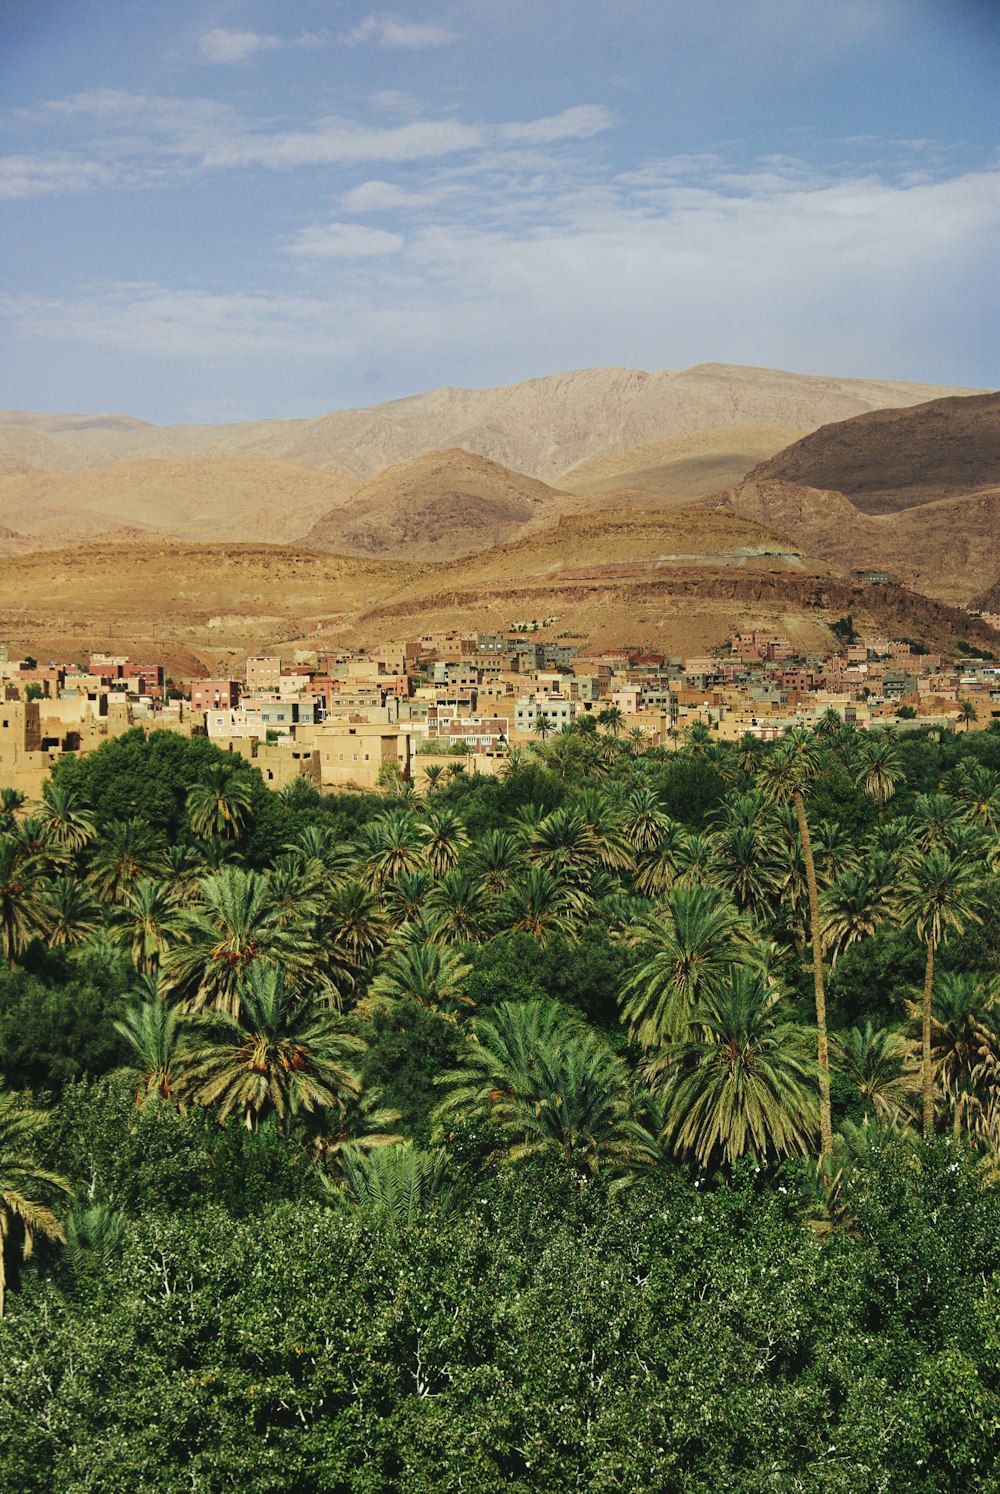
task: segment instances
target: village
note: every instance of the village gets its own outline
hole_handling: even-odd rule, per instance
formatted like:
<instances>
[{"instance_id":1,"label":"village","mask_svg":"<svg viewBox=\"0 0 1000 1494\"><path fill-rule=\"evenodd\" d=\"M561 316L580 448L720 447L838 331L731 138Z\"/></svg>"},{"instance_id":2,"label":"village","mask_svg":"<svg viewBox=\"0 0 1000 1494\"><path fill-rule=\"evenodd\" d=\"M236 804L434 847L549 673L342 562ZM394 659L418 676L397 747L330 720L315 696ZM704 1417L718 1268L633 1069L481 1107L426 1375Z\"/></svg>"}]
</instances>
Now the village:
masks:
<instances>
[{"instance_id":1,"label":"village","mask_svg":"<svg viewBox=\"0 0 1000 1494\"><path fill-rule=\"evenodd\" d=\"M545 641L559 619L514 624L502 634L443 633L408 638L366 649L247 656L240 678L174 680L158 664L95 652L82 662L39 662L0 645L0 783L36 797L52 767L65 755L85 753L134 728L201 736L253 762L273 790L303 778L319 789L366 790L408 782L421 792L447 771L494 772L510 751L567 729L608 729L638 750L678 748L697 725L704 740L773 739L792 725L814 725L831 710L856 728L984 729L1000 717L1000 661L961 645L957 658L924 651L918 641L859 635L848 617L832 625L834 647L827 653L801 656L788 639L773 631L736 632L712 654L672 658L633 646L595 654L561 636Z\"/></svg>"}]
</instances>

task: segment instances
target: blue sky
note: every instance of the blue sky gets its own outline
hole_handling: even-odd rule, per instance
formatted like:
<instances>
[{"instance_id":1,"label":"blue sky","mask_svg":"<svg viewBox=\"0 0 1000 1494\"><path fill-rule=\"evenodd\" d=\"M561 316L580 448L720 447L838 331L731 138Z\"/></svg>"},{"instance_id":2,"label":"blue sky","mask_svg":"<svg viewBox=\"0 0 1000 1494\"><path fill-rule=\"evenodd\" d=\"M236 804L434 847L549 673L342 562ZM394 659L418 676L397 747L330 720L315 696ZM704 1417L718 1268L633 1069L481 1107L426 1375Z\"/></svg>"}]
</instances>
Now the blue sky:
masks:
<instances>
[{"instance_id":1,"label":"blue sky","mask_svg":"<svg viewBox=\"0 0 1000 1494\"><path fill-rule=\"evenodd\" d=\"M128 412L156 422L314 415L449 384L481 386L601 364L677 369L707 360L989 387L1000 384L998 321L1000 214L997 121L1000 8L979 0L452 0L378 8L336 0L6 0L0 11L0 407Z\"/></svg>"}]
</instances>

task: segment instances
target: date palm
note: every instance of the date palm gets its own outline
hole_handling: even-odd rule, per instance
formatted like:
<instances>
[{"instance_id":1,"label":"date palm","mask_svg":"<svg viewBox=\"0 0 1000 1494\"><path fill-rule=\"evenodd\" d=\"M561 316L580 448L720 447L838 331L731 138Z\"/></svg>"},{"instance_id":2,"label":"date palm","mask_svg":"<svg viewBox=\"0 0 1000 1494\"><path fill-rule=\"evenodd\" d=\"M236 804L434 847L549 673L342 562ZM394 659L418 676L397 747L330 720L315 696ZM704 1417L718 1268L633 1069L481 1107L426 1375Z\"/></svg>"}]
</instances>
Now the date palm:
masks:
<instances>
[{"instance_id":1,"label":"date palm","mask_svg":"<svg viewBox=\"0 0 1000 1494\"><path fill-rule=\"evenodd\" d=\"M59 852L72 854L81 850L95 838L97 833L96 819L92 811L84 806L78 793L61 783L49 778L43 784L38 816L44 824L47 842Z\"/></svg>"},{"instance_id":2,"label":"date palm","mask_svg":"<svg viewBox=\"0 0 1000 1494\"><path fill-rule=\"evenodd\" d=\"M580 920L585 910L586 903L578 888L542 867L530 865L510 887L499 910L499 926L514 932L528 932L543 948L551 936L560 935L570 941L576 940Z\"/></svg>"},{"instance_id":3,"label":"date palm","mask_svg":"<svg viewBox=\"0 0 1000 1494\"><path fill-rule=\"evenodd\" d=\"M903 763L895 737L887 731L866 734L862 741L856 763L854 778L856 786L879 806L884 806L895 793L896 786L903 775Z\"/></svg>"},{"instance_id":4,"label":"date palm","mask_svg":"<svg viewBox=\"0 0 1000 1494\"><path fill-rule=\"evenodd\" d=\"M457 1192L448 1174L446 1153L442 1150L431 1153L422 1151L399 1138L398 1143L366 1153L347 1152L341 1161L340 1176L335 1185L328 1182L324 1191L329 1201L361 1211L379 1220L391 1233L418 1224L432 1214L438 1217L451 1213L457 1205Z\"/></svg>"},{"instance_id":5,"label":"date palm","mask_svg":"<svg viewBox=\"0 0 1000 1494\"><path fill-rule=\"evenodd\" d=\"M453 870L457 864L461 852L468 843L469 837L461 818L454 810L434 807L423 816L424 854L432 876L438 878Z\"/></svg>"},{"instance_id":6,"label":"date palm","mask_svg":"<svg viewBox=\"0 0 1000 1494\"><path fill-rule=\"evenodd\" d=\"M963 760L955 770L953 792L957 801L962 804L964 815L970 822L981 826L995 835L1000 831L1000 776L988 769L984 765Z\"/></svg>"},{"instance_id":7,"label":"date palm","mask_svg":"<svg viewBox=\"0 0 1000 1494\"><path fill-rule=\"evenodd\" d=\"M14 826L20 813L26 804L26 796L23 791L8 787L0 789L0 834L9 832Z\"/></svg>"},{"instance_id":8,"label":"date palm","mask_svg":"<svg viewBox=\"0 0 1000 1494\"><path fill-rule=\"evenodd\" d=\"M0 934L4 953L11 969L28 943L45 929L47 910L47 884L45 880L45 861L41 855L26 855L18 838L12 834L0 835Z\"/></svg>"},{"instance_id":9,"label":"date palm","mask_svg":"<svg viewBox=\"0 0 1000 1494\"><path fill-rule=\"evenodd\" d=\"M624 983L620 997L622 1016L634 1038L646 1049L656 1049L685 1033L694 1011L710 993L730 980L735 969L753 960L749 923L723 891L699 885L674 887L653 914L638 919L625 938L639 949L643 958Z\"/></svg>"},{"instance_id":10,"label":"date palm","mask_svg":"<svg viewBox=\"0 0 1000 1494\"><path fill-rule=\"evenodd\" d=\"M733 1165L747 1155L764 1164L811 1151L819 1125L818 1066L813 1054L813 1032L781 1016L776 995L758 971L735 968L725 982L708 992L693 1012L688 1035L670 1043L650 1062L649 1077L662 1091L665 1123L664 1138L679 1156L702 1168Z\"/></svg>"},{"instance_id":11,"label":"date palm","mask_svg":"<svg viewBox=\"0 0 1000 1494\"><path fill-rule=\"evenodd\" d=\"M372 888L381 889L389 885L404 873L417 871L424 863L423 850L423 837L413 815L408 809L395 807L362 827L358 839L361 861L364 868L364 878Z\"/></svg>"},{"instance_id":12,"label":"date palm","mask_svg":"<svg viewBox=\"0 0 1000 1494\"><path fill-rule=\"evenodd\" d=\"M639 785L629 792L624 805L621 821L621 831L628 845L635 855L654 851L661 843L671 826L670 818L663 809L655 793L648 786Z\"/></svg>"},{"instance_id":13,"label":"date palm","mask_svg":"<svg viewBox=\"0 0 1000 1494\"><path fill-rule=\"evenodd\" d=\"M838 1033L833 1043L834 1052L840 1068L851 1087L869 1104L879 1121L889 1124L908 1121L912 1118L919 1084L914 1045L901 1033L875 1028L869 1020L861 1027L855 1027Z\"/></svg>"},{"instance_id":14,"label":"date palm","mask_svg":"<svg viewBox=\"0 0 1000 1494\"><path fill-rule=\"evenodd\" d=\"M670 820L662 830L657 844L637 857L634 881L636 891L642 895L652 897L660 896L670 888L682 873L688 839L687 834L678 822Z\"/></svg>"},{"instance_id":15,"label":"date palm","mask_svg":"<svg viewBox=\"0 0 1000 1494\"><path fill-rule=\"evenodd\" d=\"M969 922L981 922L980 910L983 900L980 873L975 863L953 858L944 849L936 848L912 862L900 882L898 892L897 915L904 926L911 927L927 949L921 1013L921 1067L923 1102L923 1129L925 1137L931 1134L934 1124L934 1077L931 1032L936 951L951 933L961 934Z\"/></svg>"},{"instance_id":16,"label":"date palm","mask_svg":"<svg viewBox=\"0 0 1000 1494\"><path fill-rule=\"evenodd\" d=\"M849 830L838 821L824 818L816 826L812 836L812 846L818 882L824 887L828 887L841 876L857 866L859 857L856 844Z\"/></svg>"},{"instance_id":17,"label":"date palm","mask_svg":"<svg viewBox=\"0 0 1000 1494\"><path fill-rule=\"evenodd\" d=\"M180 1082L183 1092L199 1105L214 1108L220 1124L234 1113L240 1114L249 1128L255 1128L264 1114L273 1114L283 1133L292 1118L320 1109L333 1108L360 1094L360 1083L349 1062L365 1051L365 1041L345 1029L342 1018L310 993L296 997L286 985L278 968L258 965L247 968L240 983L238 1015L219 1010L202 1020L185 1060Z\"/></svg>"},{"instance_id":18,"label":"date palm","mask_svg":"<svg viewBox=\"0 0 1000 1494\"><path fill-rule=\"evenodd\" d=\"M105 831L90 853L88 882L95 895L103 902L122 902L127 890L144 878L157 879L167 872L167 850L164 838L143 820L133 818L115 822Z\"/></svg>"},{"instance_id":19,"label":"date palm","mask_svg":"<svg viewBox=\"0 0 1000 1494\"><path fill-rule=\"evenodd\" d=\"M51 946L66 948L83 944L90 940L102 927L101 910L89 893L85 884L73 877L59 876L52 880L44 890L43 914L45 938Z\"/></svg>"},{"instance_id":20,"label":"date palm","mask_svg":"<svg viewBox=\"0 0 1000 1494\"><path fill-rule=\"evenodd\" d=\"M711 864L712 880L730 893L738 908L751 914L761 913L780 893L784 877L784 872L775 837L762 835L758 828L738 825L717 831L711 838Z\"/></svg>"},{"instance_id":21,"label":"date palm","mask_svg":"<svg viewBox=\"0 0 1000 1494\"><path fill-rule=\"evenodd\" d=\"M403 874L385 889L380 898L380 903L395 930L399 930L414 921L426 907L428 898L434 883L430 870L424 867L416 871Z\"/></svg>"},{"instance_id":22,"label":"date palm","mask_svg":"<svg viewBox=\"0 0 1000 1494\"><path fill-rule=\"evenodd\" d=\"M146 994L132 1001L121 1020L113 1022L114 1028L123 1039L129 1052L128 1067L139 1075L135 1102L141 1106L154 1093L165 1101L174 1097L183 1065L183 1044L185 1033L185 1015L178 1009L170 1006L152 982L146 988Z\"/></svg>"},{"instance_id":23,"label":"date palm","mask_svg":"<svg viewBox=\"0 0 1000 1494\"><path fill-rule=\"evenodd\" d=\"M955 1137L964 1131L973 1141L995 1145L1000 1097L1000 1031L996 986L971 973L944 971L937 980L931 1019L931 1047L935 1086L950 1109ZM916 1024L923 1016L919 1003L909 1003L908 1012Z\"/></svg>"},{"instance_id":24,"label":"date palm","mask_svg":"<svg viewBox=\"0 0 1000 1494\"><path fill-rule=\"evenodd\" d=\"M473 968L451 949L431 944L409 944L387 952L369 989L370 995L374 1000L396 1001L411 998L427 1009L452 1017L458 1015L462 1009L474 1007L475 1003L464 990Z\"/></svg>"},{"instance_id":25,"label":"date palm","mask_svg":"<svg viewBox=\"0 0 1000 1494\"><path fill-rule=\"evenodd\" d=\"M183 942L176 943L165 956L162 966L169 985L186 996L195 1010L212 1005L233 1016L238 1012L241 984L254 964L273 966L280 961L291 970L299 971L311 964L314 951L293 929L280 925L267 876L229 866L215 876L203 879L198 903L181 913Z\"/></svg>"},{"instance_id":26,"label":"date palm","mask_svg":"<svg viewBox=\"0 0 1000 1494\"><path fill-rule=\"evenodd\" d=\"M492 912L490 900L484 889L463 870L453 870L435 883L428 897L426 907L433 931L432 942L441 944L464 943L480 943L489 935L492 922Z\"/></svg>"},{"instance_id":27,"label":"date palm","mask_svg":"<svg viewBox=\"0 0 1000 1494\"><path fill-rule=\"evenodd\" d=\"M320 926L320 937L323 944L332 951L335 959L343 961L355 972L365 968L387 944L392 932L392 927L388 913L375 892L358 882L350 881L339 886L332 892Z\"/></svg>"},{"instance_id":28,"label":"date palm","mask_svg":"<svg viewBox=\"0 0 1000 1494\"><path fill-rule=\"evenodd\" d=\"M598 724L603 727L614 737L618 737L624 729L624 714L619 706L612 705L603 709L598 713L597 720Z\"/></svg>"},{"instance_id":29,"label":"date palm","mask_svg":"<svg viewBox=\"0 0 1000 1494\"><path fill-rule=\"evenodd\" d=\"M872 854L860 869L846 872L824 891L820 899L821 934L824 947L831 955L831 964L835 965L840 954L858 940L872 937L883 923L892 920L894 913L894 883L895 861L876 852Z\"/></svg>"},{"instance_id":30,"label":"date palm","mask_svg":"<svg viewBox=\"0 0 1000 1494\"><path fill-rule=\"evenodd\" d=\"M597 837L579 809L562 806L548 813L528 838L526 849L527 858L534 866L578 884L585 883L600 861Z\"/></svg>"},{"instance_id":31,"label":"date palm","mask_svg":"<svg viewBox=\"0 0 1000 1494\"><path fill-rule=\"evenodd\" d=\"M184 912L168 883L144 878L127 890L111 928L112 941L126 946L136 971L141 974L150 974L156 971L168 950L184 936L187 927Z\"/></svg>"},{"instance_id":32,"label":"date palm","mask_svg":"<svg viewBox=\"0 0 1000 1494\"><path fill-rule=\"evenodd\" d=\"M913 834L913 846L917 852L923 853L946 846L951 833L962 818L962 806L949 795L941 793L931 794L920 794L916 798L911 819Z\"/></svg>"},{"instance_id":33,"label":"date palm","mask_svg":"<svg viewBox=\"0 0 1000 1494\"><path fill-rule=\"evenodd\" d=\"M523 864L516 842L508 831L492 828L474 842L467 864L487 894L494 899L501 899Z\"/></svg>"},{"instance_id":34,"label":"date palm","mask_svg":"<svg viewBox=\"0 0 1000 1494\"><path fill-rule=\"evenodd\" d=\"M252 789L248 778L218 763L206 769L200 781L192 786L187 795L186 808L191 829L196 836L206 840L216 836L226 840L239 840L248 828L252 815Z\"/></svg>"},{"instance_id":35,"label":"date palm","mask_svg":"<svg viewBox=\"0 0 1000 1494\"><path fill-rule=\"evenodd\" d=\"M627 1068L595 1032L572 1019L555 1001L506 1002L474 1021L476 1042L469 1043L459 1064L437 1080L447 1093L435 1115L443 1122L452 1117L475 1117L492 1122L503 1133L511 1162L543 1152L561 1156L582 1182L602 1174L620 1187L656 1156L655 1143L637 1124Z\"/></svg>"},{"instance_id":36,"label":"date palm","mask_svg":"<svg viewBox=\"0 0 1000 1494\"><path fill-rule=\"evenodd\" d=\"M19 1233L22 1260L29 1258L36 1236L63 1241L64 1232L53 1206L57 1196L70 1194L73 1188L67 1179L38 1163L35 1156L36 1146L42 1132L50 1122L50 1114L34 1106L24 1096L3 1089L0 1076L0 1318L4 1316L7 1284L6 1257L12 1237Z\"/></svg>"},{"instance_id":37,"label":"date palm","mask_svg":"<svg viewBox=\"0 0 1000 1494\"><path fill-rule=\"evenodd\" d=\"M820 1072L820 1110L821 1154L829 1153L832 1145L832 1123L829 1054L818 887L815 863L805 805L805 796L824 767L819 743L809 732L797 727L787 732L765 761L758 776L758 786L766 798L777 804L791 804L795 812L806 877L817 1036L817 1053Z\"/></svg>"}]
</instances>

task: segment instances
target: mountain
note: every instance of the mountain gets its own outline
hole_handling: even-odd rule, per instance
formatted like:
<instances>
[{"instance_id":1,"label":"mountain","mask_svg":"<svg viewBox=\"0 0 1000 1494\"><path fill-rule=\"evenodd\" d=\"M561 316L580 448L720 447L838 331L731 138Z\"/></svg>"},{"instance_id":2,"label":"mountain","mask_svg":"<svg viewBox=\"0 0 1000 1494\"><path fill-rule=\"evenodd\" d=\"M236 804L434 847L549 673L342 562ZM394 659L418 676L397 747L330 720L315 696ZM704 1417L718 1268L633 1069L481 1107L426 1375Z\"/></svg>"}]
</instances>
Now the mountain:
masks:
<instances>
[{"instance_id":1,"label":"mountain","mask_svg":"<svg viewBox=\"0 0 1000 1494\"><path fill-rule=\"evenodd\" d=\"M0 477L0 523L10 523L41 546L93 541L122 524L137 531L203 541L237 539L246 542L290 542L331 506L349 496L356 484L341 475L275 461L235 459L193 459L169 461L151 460L77 471Z\"/></svg>"},{"instance_id":2,"label":"mountain","mask_svg":"<svg viewBox=\"0 0 1000 1494\"><path fill-rule=\"evenodd\" d=\"M622 489L647 492L658 497L686 500L738 483L751 466L786 448L801 433L795 430L746 427L722 427L631 447L583 463L562 474L557 486L576 495L607 495Z\"/></svg>"},{"instance_id":3,"label":"mountain","mask_svg":"<svg viewBox=\"0 0 1000 1494\"><path fill-rule=\"evenodd\" d=\"M886 514L1000 485L1000 393L986 393L958 398L941 398L902 409L881 409L819 428L746 473L748 481L762 483L778 480L846 494L857 508L869 514Z\"/></svg>"},{"instance_id":4,"label":"mountain","mask_svg":"<svg viewBox=\"0 0 1000 1494\"><path fill-rule=\"evenodd\" d=\"M721 364L703 364L683 371L606 368L576 371L483 390L445 388L368 408L353 409L304 420L263 420L232 425L155 427L127 416L53 416L14 411L0 414L0 437L17 427L58 444L64 460L82 467L143 460L194 457L261 458L332 470L364 482L386 467L437 450L459 447L550 483L578 464L635 446L723 428L805 431L875 409L900 406L973 391L888 381L840 379Z\"/></svg>"},{"instance_id":5,"label":"mountain","mask_svg":"<svg viewBox=\"0 0 1000 1494\"><path fill-rule=\"evenodd\" d=\"M558 509L565 497L543 483L459 448L428 454L388 468L321 517L301 539L305 546L350 554L358 553L415 560L446 560L495 545L515 534L543 509Z\"/></svg>"}]
</instances>

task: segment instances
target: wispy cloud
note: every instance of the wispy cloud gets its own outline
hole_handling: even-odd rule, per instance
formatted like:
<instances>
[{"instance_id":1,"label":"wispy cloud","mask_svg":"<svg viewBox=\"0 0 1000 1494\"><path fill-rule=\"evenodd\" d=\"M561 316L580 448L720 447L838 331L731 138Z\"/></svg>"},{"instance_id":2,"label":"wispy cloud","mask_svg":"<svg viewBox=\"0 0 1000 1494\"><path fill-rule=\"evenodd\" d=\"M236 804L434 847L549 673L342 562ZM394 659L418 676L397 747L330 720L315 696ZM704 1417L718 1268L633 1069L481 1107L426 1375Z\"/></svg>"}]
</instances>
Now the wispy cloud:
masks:
<instances>
[{"instance_id":1,"label":"wispy cloud","mask_svg":"<svg viewBox=\"0 0 1000 1494\"><path fill-rule=\"evenodd\" d=\"M424 50L450 45L458 40L458 33L444 26L431 23L403 21L389 15L373 13L349 31L342 40L349 45L372 44L389 49Z\"/></svg>"},{"instance_id":2,"label":"wispy cloud","mask_svg":"<svg viewBox=\"0 0 1000 1494\"><path fill-rule=\"evenodd\" d=\"M501 126L498 132L501 139L512 143L537 144L548 144L563 140L590 138L613 127L616 122L615 116L602 105L579 105L568 108L557 115L520 123L512 123Z\"/></svg>"},{"instance_id":3,"label":"wispy cloud","mask_svg":"<svg viewBox=\"0 0 1000 1494\"><path fill-rule=\"evenodd\" d=\"M52 195L63 195L89 191L114 185L114 174L106 163L60 156L48 158L31 155L11 155L0 158L0 199L21 199Z\"/></svg>"},{"instance_id":4,"label":"wispy cloud","mask_svg":"<svg viewBox=\"0 0 1000 1494\"><path fill-rule=\"evenodd\" d=\"M334 222L324 226L312 226L300 232L285 252L301 257L312 258L368 259L399 253L405 241L401 235L381 229L372 228L359 224Z\"/></svg>"},{"instance_id":5,"label":"wispy cloud","mask_svg":"<svg viewBox=\"0 0 1000 1494\"><path fill-rule=\"evenodd\" d=\"M198 45L201 57L208 62L227 65L241 64L258 54L275 50L282 46L280 37L263 33L215 28L201 35Z\"/></svg>"}]
</instances>

